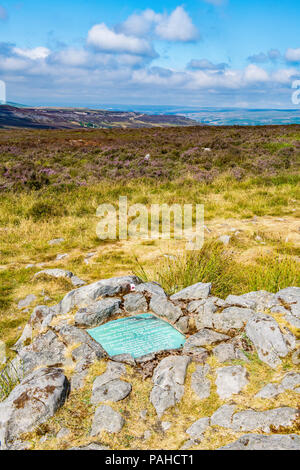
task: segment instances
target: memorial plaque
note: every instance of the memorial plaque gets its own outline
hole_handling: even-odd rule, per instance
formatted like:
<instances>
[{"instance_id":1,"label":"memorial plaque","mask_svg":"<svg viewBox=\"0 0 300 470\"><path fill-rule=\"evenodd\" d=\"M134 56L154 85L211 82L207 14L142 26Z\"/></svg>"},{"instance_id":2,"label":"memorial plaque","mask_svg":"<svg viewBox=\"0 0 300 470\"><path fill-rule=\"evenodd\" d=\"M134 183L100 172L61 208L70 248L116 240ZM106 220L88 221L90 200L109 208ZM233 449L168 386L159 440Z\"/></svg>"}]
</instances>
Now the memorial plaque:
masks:
<instances>
[{"instance_id":1,"label":"memorial plaque","mask_svg":"<svg viewBox=\"0 0 300 470\"><path fill-rule=\"evenodd\" d=\"M91 337L100 344L111 357L120 354L129 354L136 359L147 354L159 351L177 349L181 348L185 342L185 336L178 331L168 323L158 318L151 314L141 314L135 316L114 320L95 328L87 330Z\"/></svg>"}]
</instances>

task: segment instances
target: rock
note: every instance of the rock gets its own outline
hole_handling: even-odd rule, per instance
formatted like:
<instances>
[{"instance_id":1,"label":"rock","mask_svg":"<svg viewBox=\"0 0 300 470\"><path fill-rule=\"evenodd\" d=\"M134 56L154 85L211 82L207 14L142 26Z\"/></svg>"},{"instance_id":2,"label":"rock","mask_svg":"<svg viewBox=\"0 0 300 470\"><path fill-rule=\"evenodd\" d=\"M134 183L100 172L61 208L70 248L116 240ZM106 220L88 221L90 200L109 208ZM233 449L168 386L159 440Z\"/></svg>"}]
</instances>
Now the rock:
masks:
<instances>
[{"instance_id":1,"label":"rock","mask_svg":"<svg viewBox=\"0 0 300 470\"><path fill-rule=\"evenodd\" d=\"M157 283L153 282L145 282L147 283L142 283L136 286L135 292L144 294L145 295L149 297L156 295L161 296L166 298L167 297L165 292L163 288Z\"/></svg>"},{"instance_id":2,"label":"rock","mask_svg":"<svg viewBox=\"0 0 300 470\"><path fill-rule=\"evenodd\" d=\"M287 434L279 435L281 434L267 436L259 434L248 434L241 437L236 441L232 443L218 449L219 450L300 450L300 436L295 434L285 435Z\"/></svg>"},{"instance_id":3,"label":"rock","mask_svg":"<svg viewBox=\"0 0 300 470\"><path fill-rule=\"evenodd\" d=\"M284 391L284 390L279 384L275 384L272 383L268 384L259 391L255 396L256 398L260 398L267 399L274 398Z\"/></svg>"},{"instance_id":4,"label":"rock","mask_svg":"<svg viewBox=\"0 0 300 470\"><path fill-rule=\"evenodd\" d=\"M58 439L62 439L67 438L70 434L70 430L68 428L64 427L63 426L57 434L56 437Z\"/></svg>"},{"instance_id":5,"label":"rock","mask_svg":"<svg viewBox=\"0 0 300 470\"><path fill-rule=\"evenodd\" d=\"M189 318L188 316L184 316L179 319L175 325L175 326L178 330L184 334L188 333L189 331Z\"/></svg>"},{"instance_id":6,"label":"rock","mask_svg":"<svg viewBox=\"0 0 300 470\"><path fill-rule=\"evenodd\" d=\"M56 268L54 269L47 269L40 271L34 275L34 278L44 277L42 276L55 278L57 279L62 278L70 279L71 283L75 286L81 286L85 285L85 282L77 277L72 272L61 269Z\"/></svg>"},{"instance_id":7,"label":"rock","mask_svg":"<svg viewBox=\"0 0 300 470\"><path fill-rule=\"evenodd\" d=\"M227 235L223 235L219 237L218 240L223 244L226 246L229 245L229 244L231 240L231 236Z\"/></svg>"},{"instance_id":8,"label":"rock","mask_svg":"<svg viewBox=\"0 0 300 470\"><path fill-rule=\"evenodd\" d=\"M73 286L78 287L80 287L86 285L86 282L81 279L78 277L74 275L73 275L70 280L73 285Z\"/></svg>"},{"instance_id":9,"label":"rock","mask_svg":"<svg viewBox=\"0 0 300 470\"><path fill-rule=\"evenodd\" d=\"M242 330L245 326L249 319L253 318L254 311L249 309L236 307L230 307L223 310L222 313L215 314L213 318L213 325L215 329L223 333L227 333L233 330Z\"/></svg>"},{"instance_id":10,"label":"rock","mask_svg":"<svg viewBox=\"0 0 300 470\"><path fill-rule=\"evenodd\" d=\"M93 394L91 402L95 404L101 402L116 402L122 400L128 396L132 389L132 385L127 382L117 379L109 382L101 386L102 387L93 388Z\"/></svg>"},{"instance_id":11,"label":"rock","mask_svg":"<svg viewBox=\"0 0 300 470\"><path fill-rule=\"evenodd\" d=\"M31 304L35 301L37 297L33 294L30 294L26 296L27 297L23 299L18 302L18 309L22 309L29 306Z\"/></svg>"},{"instance_id":12,"label":"rock","mask_svg":"<svg viewBox=\"0 0 300 470\"><path fill-rule=\"evenodd\" d=\"M12 349L15 351L19 351L20 349L24 347L24 346L28 341L31 342L33 332L30 323L27 323L25 326L21 336L18 340L14 345ZM0 363L1 365L1 360Z\"/></svg>"},{"instance_id":13,"label":"rock","mask_svg":"<svg viewBox=\"0 0 300 470\"><path fill-rule=\"evenodd\" d=\"M176 293L169 298L172 300L185 300L183 301L189 300L187 301L202 299L207 299L211 291L212 284L210 283L205 283L199 282L180 291Z\"/></svg>"},{"instance_id":14,"label":"rock","mask_svg":"<svg viewBox=\"0 0 300 470\"><path fill-rule=\"evenodd\" d=\"M165 432L170 429L170 428L172 424L173 423L171 423L167 421L163 421L162 423L161 421L161 426L164 432Z\"/></svg>"},{"instance_id":15,"label":"rock","mask_svg":"<svg viewBox=\"0 0 300 470\"><path fill-rule=\"evenodd\" d=\"M148 305L146 299L143 294L139 293L132 293L124 296L124 307L127 312L133 312L138 313L143 312L147 312L148 308Z\"/></svg>"},{"instance_id":16,"label":"rock","mask_svg":"<svg viewBox=\"0 0 300 470\"><path fill-rule=\"evenodd\" d=\"M234 344L230 342L226 343L224 343L220 344L214 348L213 349L213 354L217 357L218 361L222 363L225 362L237 359L242 359L242 351L239 350L235 348ZM243 358L247 360L246 356Z\"/></svg>"},{"instance_id":17,"label":"rock","mask_svg":"<svg viewBox=\"0 0 300 470\"><path fill-rule=\"evenodd\" d=\"M194 440L190 439L186 441L180 449L181 450L187 450L196 445L197 444Z\"/></svg>"},{"instance_id":18,"label":"rock","mask_svg":"<svg viewBox=\"0 0 300 470\"><path fill-rule=\"evenodd\" d=\"M289 351L285 340L276 321L270 315L258 315L249 320L246 326L246 333L249 339L254 343L259 357L263 362L267 363L270 367L275 368L281 363L280 357L284 357L288 355Z\"/></svg>"},{"instance_id":19,"label":"rock","mask_svg":"<svg viewBox=\"0 0 300 470\"><path fill-rule=\"evenodd\" d=\"M136 361L131 354L123 353L125 354L119 354L111 357L111 361L112 360L116 362L123 363L133 366L136 366Z\"/></svg>"},{"instance_id":20,"label":"rock","mask_svg":"<svg viewBox=\"0 0 300 470\"><path fill-rule=\"evenodd\" d=\"M112 433L116 433L120 432L125 422L121 415L117 412L113 410L110 406L106 405L100 405L96 410L93 420L91 432L91 436L96 436L102 431L106 431Z\"/></svg>"},{"instance_id":21,"label":"rock","mask_svg":"<svg viewBox=\"0 0 300 470\"><path fill-rule=\"evenodd\" d=\"M209 426L210 424L210 419L206 417L200 419L191 425L186 431L187 434L193 439L200 439L202 438L204 433Z\"/></svg>"},{"instance_id":22,"label":"rock","mask_svg":"<svg viewBox=\"0 0 300 470\"><path fill-rule=\"evenodd\" d=\"M154 313L160 317L165 318L172 323L175 323L183 314L183 313L180 307L175 305L164 297L163 296L153 295L150 301L149 307Z\"/></svg>"},{"instance_id":23,"label":"rock","mask_svg":"<svg viewBox=\"0 0 300 470\"><path fill-rule=\"evenodd\" d=\"M149 440L151 438L152 434L153 433L149 430L147 430L144 432L143 439L145 440Z\"/></svg>"},{"instance_id":24,"label":"rock","mask_svg":"<svg viewBox=\"0 0 300 470\"><path fill-rule=\"evenodd\" d=\"M230 398L233 394L237 394L248 384L247 373L246 369L241 366L229 366L227 367L219 368L216 370L217 378L216 377L217 392L221 399L225 399Z\"/></svg>"},{"instance_id":25,"label":"rock","mask_svg":"<svg viewBox=\"0 0 300 470\"><path fill-rule=\"evenodd\" d=\"M142 419L145 421L147 419L148 411L146 408L144 411L143 409L140 413L141 420Z\"/></svg>"},{"instance_id":26,"label":"rock","mask_svg":"<svg viewBox=\"0 0 300 470\"><path fill-rule=\"evenodd\" d=\"M247 410L239 412L233 415L232 424L232 429L237 432L246 431L261 430L267 433L274 429L288 428L291 427L297 418L298 414L298 410L287 407L280 408L260 412L252 410Z\"/></svg>"},{"instance_id":27,"label":"rock","mask_svg":"<svg viewBox=\"0 0 300 470\"><path fill-rule=\"evenodd\" d=\"M106 450L110 450L109 447L104 446L100 444L95 443L91 443L91 444L86 445L88 446L74 447L67 450L76 451L97 451Z\"/></svg>"},{"instance_id":28,"label":"rock","mask_svg":"<svg viewBox=\"0 0 300 470\"><path fill-rule=\"evenodd\" d=\"M297 318L289 313L286 315L285 316L285 320L292 326L298 328L296 329L300 329L300 319Z\"/></svg>"},{"instance_id":29,"label":"rock","mask_svg":"<svg viewBox=\"0 0 300 470\"><path fill-rule=\"evenodd\" d=\"M281 383L281 387L282 386L284 390L293 390L300 386L300 373L294 372L288 372L284 377Z\"/></svg>"},{"instance_id":30,"label":"rock","mask_svg":"<svg viewBox=\"0 0 300 470\"><path fill-rule=\"evenodd\" d=\"M278 314L282 314L287 315L285 314L289 315L289 310L288 310L282 306L281 305L277 305L277 306L272 307L270 310L271 313Z\"/></svg>"},{"instance_id":31,"label":"rock","mask_svg":"<svg viewBox=\"0 0 300 470\"><path fill-rule=\"evenodd\" d=\"M300 363L300 348L298 349L293 353L292 357L292 361L294 365L299 365Z\"/></svg>"},{"instance_id":32,"label":"rock","mask_svg":"<svg viewBox=\"0 0 300 470\"><path fill-rule=\"evenodd\" d=\"M63 243L65 241L64 238L55 238L57 239L53 239L49 241L48 242L49 245L57 245Z\"/></svg>"},{"instance_id":33,"label":"rock","mask_svg":"<svg viewBox=\"0 0 300 470\"><path fill-rule=\"evenodd\" d=\"M55 315L55 311L50 307L44 305L40 305L36 307L35 307L29 321L29 324L34 328L40 331L42 327L43 322L51 315L53 318Z\"/></svg>"},{"instance_id":34,"label":"rock","mask_svg":"<svg viewBox=\"0 0 300 470\"><path fill-rule=\"evenodd\" d=\"M39 366L62 366L65 361L65 354L66 350L65 346L58 338L55 333L49 330L46 334L40 335L35 338L31 345L25 347L19 350L19 356L22 361L25 375L32 371L34 369Z\"/></svg>"},{"instance_id":35,"label":"rock","mask_svg":"<svg viewBox=\"0 0 300 470\"><path fill-rule=\"evenodd\" d=\"M121 294L126 294L130 292L132 283L137 284L141 282L136 276L125 276L123 277L118 277L99 281L92 284L81 287L66 294L66 295L59 304L53 307L57 314L66 314L76 306L81 307L87 306L100 297L109 297Z\"/></svg>"},{"instance_id":36,"label":"rock","mask_svg":"<svg viewBox=\"0 0 300 470\"><path fill-rule=\"evenodd\" d=\"M192 375L191 387L200 399L204 399L209 397L210 395L210 382L206 377L210 370L210 368L207 364L203 366L197 366L196 370L195 371Z\"/></svg>"},{"instance_id":37,"label":"rock","mask_svg":"<svg viewBox=\"0 0 300 470\"><path fill-rule=\"evenodd\" d=\"M116 313L120 311L119 308L121 304L121 299L117 298L107 299L100 300L86 307L79 309L74 318L75 320L75 325L83 327L95 327L100 325L111 316Z\"/></svg>"},{"instance_id":38,"label":"rock","mask_svg":"<svg viewBox=\"0 0 300 470\"><path fill-rule=\"evenodd\" d=\"M255 309L257 304L256 300L250 299L248 293L244 295L239 296L233 295L229 295L225 300L226 307L227 306L233 306L250 309Z\"/></svg>"},{"instance_id":39,"label":"rock","mask_svg":"<svg viewBox=\"0 0 300 470\"><path fill-rule=\"evenodd\" d=\"M97 255L97 252L89 252L91 253L87 253L85 256L84 263L88 265L90 261L90 259Z\"/></svg>"},{"instance_id":40,"label":"rock","mask_svg":"<svg viewBox=\"0 0 300 470\"><path fill-rule=\"evenodd\" d=\"M56 256L56 260L62 260L68 257L69 255L65 253L63 254L59 254Z\"/></svg>"},{"instance_id":41,"label":"rock","mask_svg":"<svg viewBox=\"0 0 300 470\"><path fill-rule=\"evenodd\" d=\"M214 426L219 426L227 428L231 428L232 418L236 408L236 405L230 405L226 404L217 409L216 411L211 417L211 425Z\"/></svg>"},{"instance_id":42,"label":"rock","mask_svg":"<svg viewBox=\"0 0 300 470\"><path fill-rule=\"evenodd\" d=\"M184 393L184 384L187 367L190 361L190 358L183 356L168 356L161 361L155 369L152 380L153 380L154 386L150 395L150 400L156 410L158 416L161 417L167 409L173 406L180 401Z\"/></svg>"},{"instance_id":43,"label":"rock","mask_svg":"<svg viewBox=\"0 0 300 470\"><path fill-rule=\"evenodd\" d=\"M26 377L20 384L15 387L6 400L0 403L0 440L4 448L10 442L18 438L21 434L32 431L52 416L64 403L69 391L69 383L62 370L55 368L41 368Z\"/></svg>"},{"instance_id":44,"label":"rock","mask_svg":"<svg viewBox=\"0 0 300 470\"><path fill-rule=\"evenodd\" d=\"M100 402L104 402L109 401L116 402L121 400L128 396L132 389L131 384L120 379L120 377L126 374L126 369L124 365L118 363L110 362L109 361L106 371L101 375L96 378L93 384L92 392L91 403L96 404Z\"/></svg>"},{"instance_id":45,"label":"rock","mask_svg":"<svg viewBox=\"0 0 300 470\"><path fill-rule=\"evenodd\" d=\"M187 339L183 348L184 352L190 352L197 351L197 348L211 345L219 343L227 340L231 338L226 335L221 334L209 329L205 328L195 334L191 336Z\"/></svg>"},{"instance_id":46,"label":"rock","mask_svg":"<svg viewBox=\"0 0 300 470\"><path fill-rule=\"evenodd\" d=\"M288 287L288 288L280 290L276 295L276 296L285 306L288 305L290 309L291 314L300 319L300 287Z\"/></svg>"}]
</instances>

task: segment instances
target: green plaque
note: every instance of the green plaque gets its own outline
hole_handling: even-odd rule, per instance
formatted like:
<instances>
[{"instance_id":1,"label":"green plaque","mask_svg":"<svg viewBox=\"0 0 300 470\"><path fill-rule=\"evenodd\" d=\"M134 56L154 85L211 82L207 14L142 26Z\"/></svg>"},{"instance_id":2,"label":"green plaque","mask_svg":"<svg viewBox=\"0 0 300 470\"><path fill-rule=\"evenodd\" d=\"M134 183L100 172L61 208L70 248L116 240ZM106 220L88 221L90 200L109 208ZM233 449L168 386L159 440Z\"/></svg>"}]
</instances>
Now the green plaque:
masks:
<instances>
[{"instance_id":1,"label":"green plaque","mask_svg":"<svg viewBox=\"0 0 300 470\"><path fill-rule=\"evenodd\" d=\"M132 357L137 358L155 352L165 350L179 349L184 345L186 337L168 323L151 314L141 314L134 316L115 320L95 328L87 330L91 337L100 344L111 357L116 355L125 354L130 354Z\"/></svg>"}]
</instances>

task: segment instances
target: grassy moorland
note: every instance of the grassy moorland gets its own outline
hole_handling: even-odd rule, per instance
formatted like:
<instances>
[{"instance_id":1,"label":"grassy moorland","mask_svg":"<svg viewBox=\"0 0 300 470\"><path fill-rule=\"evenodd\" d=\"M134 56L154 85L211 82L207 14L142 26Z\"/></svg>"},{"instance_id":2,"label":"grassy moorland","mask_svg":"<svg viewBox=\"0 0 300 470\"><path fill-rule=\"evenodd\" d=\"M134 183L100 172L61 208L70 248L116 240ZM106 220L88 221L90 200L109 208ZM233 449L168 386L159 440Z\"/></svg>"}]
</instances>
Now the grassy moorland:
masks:
<instances>
[{"instance_id":1,"label":"grassy moorland","mask_svg":"<svg viewBox=\"0 0 300 470\"><path fill-rule=\"evenodd\" d=\"M33 275L43 267L59 267L70 270L88 282L105 277L131 272L160 281L169 292L202 279L212 281L215 293L220 296L260 289L274 291L287 286L300 284L299 258L300 254L300 206L300 126L243 128L233 127L214 128L209 127L97 130L0 130L0 339L10 346L15 342L31 312L17 309L17 302L31 292L37 296L36 304L45 304L44 295L51 298L45 302L50 305L56 303L71 287L68 281L33 280ZM201 252L186 254L183 242L156 240L100 241L96 235L96 210L99 204L106 202L117 204L119 195L128 195L128 203L205 204L206 244ZM232 234L230 245L225 248L214 241L223 234ZM47 241L61 237L65 240L62 244L50 246ZM87 265L85 257L88 252L96 252ZM58 262L56 256L62 252L69 255ZM145 159L145 154L150 154L150 160Z\"/></svg>"}]
</instances>

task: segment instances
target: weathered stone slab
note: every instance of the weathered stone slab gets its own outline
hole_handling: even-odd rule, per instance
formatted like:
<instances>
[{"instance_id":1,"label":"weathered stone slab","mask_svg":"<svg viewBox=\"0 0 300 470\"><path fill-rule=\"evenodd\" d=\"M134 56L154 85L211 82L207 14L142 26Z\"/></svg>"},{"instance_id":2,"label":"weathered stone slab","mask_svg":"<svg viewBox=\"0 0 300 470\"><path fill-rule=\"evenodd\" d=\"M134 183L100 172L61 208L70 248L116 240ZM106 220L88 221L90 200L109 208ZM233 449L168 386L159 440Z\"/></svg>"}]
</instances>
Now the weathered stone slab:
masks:
<instances>
[{"instance_id":1,"label":"weathered stone slab","mask_svg":"<svg viewBox=\"0 0 300 470\"><path fill-rule=\"evenodd\" d=\"M148 308L148 305L146 299L143 294L139 293L131 293L124 296L124 307L127 312L139 313L146 312Z\"/></svg>"},{"instance_id":2,"label":"weathered stone slab","mask_svg":"<svg viewBox=\"0 0 300 470\"><path fill-rule=\"evenodd\" d=\"M153 295L151 299L149 307L155 314L163 318L165 318L172 323L175 323L183 314L183 313L180 307L167 300L164 296Z\"/></svg>"},{"instance_id":3,"label":"weathered stone slab","mask_svg":"<svg viewBox=\"0 0 300 470\"><path fill-rule=\"evenodd\" d=\"M98 407L95 413L92 425L91 436L96 436L102 431L107 431L111 433L116 433L120 432L124 424L124 420L118 412L113 410L110 406L106 405L102 405Z\"/></svg>"},{"instance_id":4,"label":"weathered stone slab","mask_svg":"<svg viewBox=\"0 0 300 470\"><path fill-rule=\"evenodd\" d=\"M95 326L100 325L108 318L119 311L121 300L117 298L108 298L96 302L87 307L79 309L75 316L75 325L85 327L91 327Z\"/></svg>"},{"instance_id":5,"label":"weathered stone slab","mask_svg":"<svg viewBox=\"0 0 300 470\"><path fill-rule=\"evenodd\" d=\"M94 329L89 329L88 332L107 352L110 357L122 354L129 354L134 358L138 358L153 352L177 349L182 348L185 342L185 336L175 329L168 323L158 318L151 314L143 314L125 318L106 323L106 324Z\"/></svg>"},{"instance_id":6,"label":"weathered stone slab","mask_svg":"<svg viewBox=\"0 0 300 470\"><path fill-rule=\"evenodd\" d=\"M95 379L93 385L91 403L95 404L108 401L115 402L119 401L123 399L128 396L132 389L131 384L120 379L121 376L126 374L126 369L124 365L119 363L109 362L106 371Z\"/></svg>"},{"instance_id":7,"label":"weathered stone slab","mask_svg":"<svg viewBox=\"0 0 300 470\"><path fill-rule=\"evenodd\" d=\"M13 390L7 399L0 403L0 441L3 449L10 442L16 439L23 433L32 431L37 426L43 423L55 413L59 407L63 405L69 390L69 383L62 370L53 368L42 368L34 372L28 376L17 386Z\"/></svg>"},{"instance_id":8,"label":"weathered stone slab","mask_svg":"<svg viewBox=\"0 0 300 470\"><path fill-rule=\"evenodd\" d=\"M201 299L206 299L209 295L211 290L212 284L210 283L204 283L198 282L200 283L195 284L184 289L176 293L169 298L172 300L187 300L189 301Z\"/></svg>"},{"instance_id":9,"label":"weathered stone slab","mask_svg":"<svg viewBox=\"0 0 300 470\"><path fill-rule=\"evenodd\" d=\"M229 398L234 394L238 393L248 384L247 373L246 369L241 366L227 366L229 367L218 368L216 372L217 374L216 382L218 395L223 399Z\"/></svg>"},{"instance_id":10,"label":"weathered stone slab","mask_svg":"<svg viewBox=\"0 0 300 470\"><path fill-rule=\"evenodd\" d=\"M206 377L210 370L210 368L208 364L207 364L203 366L197 366L196 370L192 375L191 387L200 399L204 399L209 397L210 393L210 382Z\"/></svg>"},{"instance_id":11,"label":"weathered stone slab","mask_svg":"<svg viewBox=\"0 0 300 470\"><path fill-rule=\"evenodd\" d=\"M200 419L191 425L186 431L187 434L193 439L201 439L207 428L209 427L210 423L210 419L206 417Z\"/></svg>"},{"instance_id":12,"label":"weathered stone slab","mask_svg":"<svg viewBox=\"0 0 300 470\"><path fill-rule=\"evenodd\" d=\"M256 315L255 317L249 320L246 326L246 334L254 344L258 353L260 359L271 367L276 368L281 362L280 358L288 355L289 351L286 341L277 323L274 318L268 315Z\"/></svg>"},{"instance_id":13,"label":"weathered stone slab","mask_svg":"<svg viewBox=\"0 0 300 470\"><path fill-rule=\"evenodd\" d=\"M300 436L295 434L287 435L273 435L267 436L259 434L248 434L243 436L236 441L218 449L219 450L300 450Z\"/></svg>"},{"instance_id":14,"label":"weathered stone slab","mask_svg":"<svg viewBox=\"0 0 300 470\"><path fill-rule=\"evenodd\" d=\"M169 356L161 361L154 371L153 379L154 385L150 395L150 400L156 410L158 417L161 417L167 409L173 406L180 401L184 393L184 385L187 368L191 358L184 356Z\"/></svg>"},{"instance_id":15,"label":"weathered stone slab","mask_svg":"<svg viewBox=\"0 0 300 470\"><path fill-rule=\"evenodd\" d=\"M123 277L119 277L101 280L89 285L87 285L71 291L65 296L59 304L53 307L57 314L67 314L72 308L76 306L80 307L87 306L92 302L96 300L100 297L110 297L121 294L128 294L131 290L131 284L137 285L141 283L141 280L135 276L125 276Z\"/></svg>"}]
</instances>

